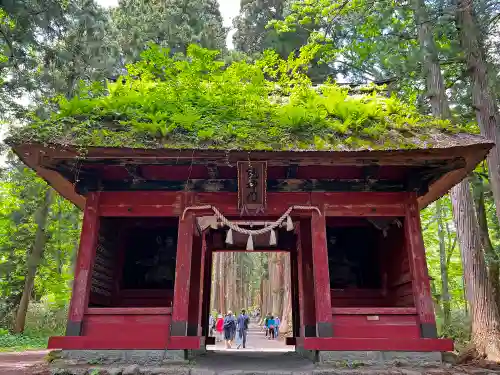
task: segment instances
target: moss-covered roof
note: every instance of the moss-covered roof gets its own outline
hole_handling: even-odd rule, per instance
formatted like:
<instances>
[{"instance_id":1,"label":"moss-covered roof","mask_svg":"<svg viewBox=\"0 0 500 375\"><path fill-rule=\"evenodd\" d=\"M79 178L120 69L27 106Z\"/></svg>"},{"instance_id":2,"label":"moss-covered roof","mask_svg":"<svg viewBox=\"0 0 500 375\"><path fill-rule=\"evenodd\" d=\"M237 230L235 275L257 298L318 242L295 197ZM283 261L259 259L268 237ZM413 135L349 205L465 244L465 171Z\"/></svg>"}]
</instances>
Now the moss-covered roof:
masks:
<instances>
[{"instance_id":1,"label":"moss-covered roof","mask_svg":"<svg viewBox=\"0 0 500 375\"><path fill-rule=\"evenodd\" d=\"M331 84L313 87L301 71L297 62L279 60L273 53L254 64L236 62L226 66L216 59L216 53L191 46L187 60L171 57L166 50L151 48L140 62L128 67L129 75L105 87L95 84L90 87L82 87L78 95L70 100L58 98L58 109L47 119L34 118L30 124L18 129L11 135L10 143L53 143L83 147L105 147L243 150L317 150L328 151L379 150L455 147L485 142L481 137L460 133L451 123L420 115L414 108L393 97L389 98L375 94L349 96L347 90Z\"/></svg>"}]
</instances>

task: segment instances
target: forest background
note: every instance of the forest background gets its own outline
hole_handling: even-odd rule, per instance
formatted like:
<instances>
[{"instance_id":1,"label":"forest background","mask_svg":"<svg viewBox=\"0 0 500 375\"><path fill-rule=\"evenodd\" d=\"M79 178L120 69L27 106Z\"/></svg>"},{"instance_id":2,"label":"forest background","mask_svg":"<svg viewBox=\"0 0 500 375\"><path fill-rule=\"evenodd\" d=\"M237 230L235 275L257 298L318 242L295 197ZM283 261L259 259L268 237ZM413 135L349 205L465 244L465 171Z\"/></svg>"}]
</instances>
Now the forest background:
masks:
<instances>
[{"instance_id":1,"label":"forest background","mask_svg":"<svg viewBox=\"0 0 500 375\"><path fill-rule=\"evenodd\" d=\"M500 139L500 116L498 110L500 92L500 2L492 0L241 0L240 11L231 28L224 26L217 0L120 0L115 8L104 8L93 0L4 0L0 8L0 110L4 135L9 126L17 127L29 124L34 112L39 116L58 109L52 99L58 97L72 98L83 83L110 82L125 74L127 64L135 62L151 42L184 54L192 43L217 51L228 66L235 61L256 62L268 48L275 51L284 59L300 57L302 51L315 51L307 73L313 84L333 81L355 93L368 84L381 85L376 90L387 96L394 95L423 113L450 120L458 128L482 134L494 140ZM3 162L0 174L0 351L45 346L48 335L62 334L64 330L82 213L57 194L9 153L8 146L1 144ZM421 213L432 290L440 335L454 338L461 349L470 341L491 358L499 358L500 338L498 309L500 305L500 196L499 148L495 148L488 159L463 183ZM288 269L283 255L227 254L216 259L215 270L236 292L219 285L226 304L214 301L221 309L259 306L286 317L289 307L284 286ZM232 35L232 49L226 46L228 32ZM247 300L231 300L233 295L245 296Z\"/></svg>"}]
</instances>

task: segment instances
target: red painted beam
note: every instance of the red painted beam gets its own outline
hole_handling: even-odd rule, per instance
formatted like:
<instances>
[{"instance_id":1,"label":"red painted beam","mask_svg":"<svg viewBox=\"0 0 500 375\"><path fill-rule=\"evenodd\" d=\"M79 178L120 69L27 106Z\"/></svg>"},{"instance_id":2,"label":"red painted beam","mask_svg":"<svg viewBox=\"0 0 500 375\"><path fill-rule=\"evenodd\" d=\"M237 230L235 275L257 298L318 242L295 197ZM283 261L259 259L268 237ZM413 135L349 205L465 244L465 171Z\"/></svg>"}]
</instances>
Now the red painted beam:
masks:
<instances>
[{"instance_id":1,"label":"red painted beam","mask_svg":"<svg viewBox=\"0 0 500 375\"><path fill-rule=\"evenodd\" d=\"M112 350L110 349L123 350L131 349L140 350L144 350L165 349L168 344L168 335L166 335L150 337L152 336L141 337L140 335L117 337L103 337L81 336L62 336L50 337L48 344L48 349L57 349L80 350L90 349L99 350Z\"/></svg>"},{"instance_id":2,"label":"red painted beam","mask_svg":"<svg viewBox=\"0 0 500 375\"><path fill-rule=\"evenodd\" d=\"M169 307L156 307L136 308L122 307L120 308L91 308L87 309L85 315L171 315L173 309Z\"/></svg>"},{"instance_id":3,"label":"red painted beam","mask_svg":"<svg viewBox=\"0 0 500 375\"><path fill-rule=\"evenodd\" d=\"M267 207L265 211L265 216L279 216L292 205L303 205L324 206L326 216L404 216L405 204L409 197L408 193L349 192L341 193L310 193L300 192L294 193L281 192L267 194ZM181 216L185 207L183 203L187 194L191 194L193 206L214 205L226 216L239 216L237 193L218 192L210 193L156 192L138 192L102 192L100 212L101 216L119 216L128 217L151 216L155 217L164 216ZM310 216L312 211L295 211L294 216ZM196 211L195 215L213 214L211 210L205 211Z\"/></svg>"},{"instance_id":4,"label":"red painted beam","mask_svg":"<svg viewBox=\"0 0 500 375\"><path fill-rule=\"evenodd\" d=\"M368 338L401 339L418 339L420 336L420 332L419 328L416 324L412 325L401 325L393 324L371 325L367 324L355 325L343 325L334 324L333 327L334 333L336 338Z\"/></svg>"},{"instance_id":5,"label":"red painted beam","mask_svg":"<svg viewBox=\"0 0 500 375\"><path fill-rule=\"evenodd\" d=\"M198 336L171 336L167 345L166 348L170 350L195 349L200 349L201 345L202 338Z\"/></svg>"},{"instance_id":6,"label":"red painted beam","mask_svg":"<svg viewBox=\"0 0 500 375\"><path fill-rule=\"evenodd\" d=\"M379 307L369 307L363 308L351 307L349 308L332 308L332 314L345 315L416 315L418 311L414 308L408 308L404 307L400 308L394 307L389 308Z\"/></svg>"},{"instance_id":7,"label":"red painted beam","mask_svg":"<svg viewBox=\"0 0 500 375\"><path fill-rule=\"evenodd\" d=\"M336 351L404 351L431 352L436 351L438 352L453 351L453 340L449 339L410 339L406 340L390 339L364 338L309 338L305 337L303 345L304 349L311 350Z\"/></svg>"}]
</instances>

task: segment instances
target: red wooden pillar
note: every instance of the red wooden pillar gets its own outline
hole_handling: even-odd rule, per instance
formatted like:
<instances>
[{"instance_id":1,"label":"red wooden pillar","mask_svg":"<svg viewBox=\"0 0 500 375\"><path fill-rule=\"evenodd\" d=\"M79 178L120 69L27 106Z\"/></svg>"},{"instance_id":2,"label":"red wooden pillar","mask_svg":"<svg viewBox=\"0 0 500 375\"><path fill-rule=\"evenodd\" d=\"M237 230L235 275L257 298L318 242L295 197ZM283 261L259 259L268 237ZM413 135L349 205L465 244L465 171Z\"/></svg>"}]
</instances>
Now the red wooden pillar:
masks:
<instances>
[{"instance_id":1,"label":"red wooden pillar","mask_svg":"<svg viewBox=\"0 0 500 375\"><path fill-rule=\"evenodd\" d=\"M301 318L301 337L316 337L316 326L315 303L314 285L312 247L312 241L311 220L303 220L300 224L300 246L298 246L299 287L299 296L301 308L300 312Z\"/></svg>"},{"instance_id":2,"label":"red wooden pillar","mask_svg":"<svg viewBox=\"0 0 500 375\"><path fill-rule=\"evenodd\" d=\"M202 295L202 271L204 266L202 237L198 232L193 238L193 243L191 251L191 274L190 281L188 321L187 332L187 336L201 336L200 327L200 313L201 309L200 298Z\"/></svg>"},{"instance_id":3,"label":"red wooden pillar","mask_svg":"<svg viewBox=\"0 0 500 375\"><path fill-rule=\"evenodd\" d=\"M75 273L72 294L66 331L66 336L80 336L82 333L82 325L85 312L88 306L91 284L91 278L99 231L99 214L98 210L99 200L99 192L92 192L87 195L79 247L75 268Z\"/></svg>"},{"instance_id":4,"label":"red wooden pillar","mask_svg":"<svg viewBox=\"0 0 500 375\"><path fill-rule=\"evenodd\" d=\"M437 338L437 332L428 272L424 245L422 235L419 211L416 194L412 194L406 205L405 216L405 240L408 253L411 275L412 273L412 286L416 309L419 316L421 337L424 338Z\"/></svg>"},{"instance_id":5,"label":"red wooden pillar","mask_svg":"<svg viewBox=\"0 0 500 375\"><path fill-rule=\"evenodd\" d=\"M201 318L202 336L206 338L209 334L209 326L208 328L210 310L210 306L212 277L212 264L213 254L212 237L208 230L203 232L204 262L204 270L202 279L203 281L203 292L201 300L201 307L202 305L201 314Z\"/></svg>"},{"instance_id":6,"label":"red wooden pillar","mask_svg":"<svg viewBox=\"0 0 500 375\"><path fill-rule=\"evenodd\" d=\"M313 212L311 220L312 236L312 255L314 283L315 304L316 326L316 331L317 337L333 337L331 296L329 270L328 264L328 255L326 235L326 224L325 215L317 212Z\"/></svg>"},{"instance_id":7,"label":"red wooden pillar","mask_svg":"<svg viewBox=\"0 0 500 375\"><path fill-rule=\"evenodd\" d=\"M195 223L193 214L188 212L184 218L179 220L178 237L178 241L176 259L175 282L174 287L173 306L171 328L171 336L188 336L188 331L189 311L191 268L192 257L193 235Z\"/></svg>"},{"instance_id":8,"label":"red wooden pillar","mask_svg":"<svg viewBox=\"0 0 500 375\"><path fill-rule=\"evenodd\" d=\"M303 304L300 302L301 298L301 281L299 276L300 272L299 265L299 256L301 244L300 237L300 222L295 223L295 242L291 245L293 246L289 254L290 270L291 295L292 301L292 316L293 338L297 338L302 336L301 330L303 318Z\"/></svg>"},{"instance_id":9,"label":"red wooden pillar","mask_svg":"<svg viewBox=\"0 0 500 375\"><path fill-rule=\"evenodd\" d=\"M206 336L204 330L208 324L207 319L209 308L205 304L206 298L206 294L209 293L209 288L206 287L207 283L206 279L210 279L205 273L207 269L207 260L209 257L208 251L207 240L208 233L206 231L200 234L201 240L200 272L199 285L198 315L197 319L198 323L198 331L197 335L204 337Z\"/></svg>"}]
</instances>

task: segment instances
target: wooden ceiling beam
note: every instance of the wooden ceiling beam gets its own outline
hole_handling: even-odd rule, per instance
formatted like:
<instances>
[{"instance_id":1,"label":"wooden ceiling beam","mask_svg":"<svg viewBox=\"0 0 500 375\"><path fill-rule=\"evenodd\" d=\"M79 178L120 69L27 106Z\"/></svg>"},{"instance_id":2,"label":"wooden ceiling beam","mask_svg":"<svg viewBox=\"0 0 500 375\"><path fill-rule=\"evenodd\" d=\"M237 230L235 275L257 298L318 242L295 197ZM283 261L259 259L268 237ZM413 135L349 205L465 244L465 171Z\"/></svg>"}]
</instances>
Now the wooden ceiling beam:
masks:
<instances>
[{"instance_id":1,"label":"wooden ceiling beam","mask_svg":"<svg viewBox=\"0 0 500 375\"><path fill-rule=\"evenodd\" d=\"M387 160L376 161L372 160L334 159L328 161L320 160L313 162L308 160L300 161L269 160L268 166L283 166L287 167L287 173L291 173L289 177L293 178L299 167L310 166L348 166L365 168L366 171L373 171L382 166L387 167L425 167L429 168L445 166L458 163L465 164L465 159L461 157L454 158L425 160L415 159ZM231 165L218 160L198 160L146 159L87 159L83 160L69 159L52 159L43 161L41 167L50 168L62 164L68 165L73 168L91 166L120 166L124 168L137 165L138 166L183 166L187 167L195 165L201 165L213 170L219 167L227 166L236 168L236 164Z\"/></svg>"},{"instance_id":2,"label":"wooden ceiling beam","mask_svg":"<svg viewBox=\"0 0 500 375\"><path fill-rule=\"evenodd\" d=\"M464 160L464 158L459 156L455 157L449 155L443 156L430 154L425 157L409 155L396 157L389 155L385 155L378 158L370 157L353 157L333 155L329 158L309 157L290 159L280 158L276 158L270 153L268 156L268 166L286 166L292 169L299 166L358 166L362 167L381 166L401 166L410 167L415 166L419 167L445 165L458 159ZM230 161L212 157L188 158L156 157L93 157L77 158L57 157L56 156L49 158L43 158L40 163L41 166L53 166L62 163L80 165L99 165L115 166L138 165L181 166L191 166L195 165L212 166L223 166L236 167L236 160Z\"/></svg>"}]
</instances>

